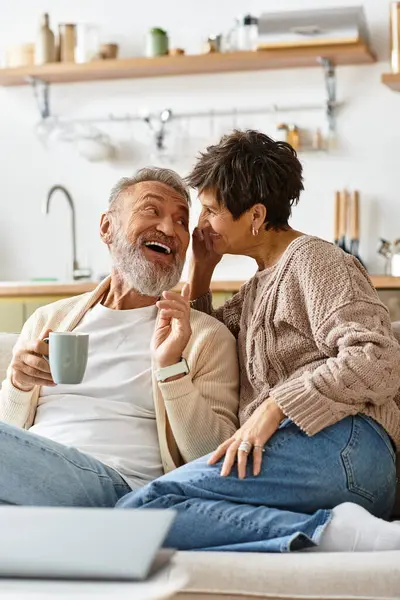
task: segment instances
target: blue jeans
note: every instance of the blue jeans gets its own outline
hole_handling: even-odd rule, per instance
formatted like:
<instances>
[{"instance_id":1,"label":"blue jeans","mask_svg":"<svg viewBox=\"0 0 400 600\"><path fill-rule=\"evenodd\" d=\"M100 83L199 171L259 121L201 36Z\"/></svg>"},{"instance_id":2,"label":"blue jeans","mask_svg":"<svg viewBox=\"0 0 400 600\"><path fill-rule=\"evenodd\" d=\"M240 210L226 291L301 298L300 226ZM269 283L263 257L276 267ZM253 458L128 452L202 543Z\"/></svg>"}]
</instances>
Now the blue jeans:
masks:
<instances>
[{"instance_id":1,"label":"blue jeans","mask_svg":"<svg viewBox=\"0 0 400 600\"><path fill-rule=\"evenodd\" d=\"M90 456L71 448L16 427L0 422L0 504L44 506L99 507L114 507L117 501L131 490L127 483L116 471Z\"/></svg>"},{"instance_id":2,"label":"blue jeans","mask_svg":"<svg viewBox=\"0 0 400 600\"><path fill-rule=\"evenodd\" d=\"M395 452L391 440L382 427L366 416L349 417L309 438L289 419L285 420L266 446L261 474L255 478L251 473L252 465L248 467L247 478L239 481L236 470L228 477L220 477L221 463L214 466L207 466L207 456L171 472L137 491L130 493L117 504L117 508L174 508L177 512L177 517L164 545L182 550L248 551L261 552L287 552L317 545L325 527L331 519L331 509L340 503L351 502L361 505L377 516L388 519L394 506L396 483Z\"/></svg>"}]
</instances>

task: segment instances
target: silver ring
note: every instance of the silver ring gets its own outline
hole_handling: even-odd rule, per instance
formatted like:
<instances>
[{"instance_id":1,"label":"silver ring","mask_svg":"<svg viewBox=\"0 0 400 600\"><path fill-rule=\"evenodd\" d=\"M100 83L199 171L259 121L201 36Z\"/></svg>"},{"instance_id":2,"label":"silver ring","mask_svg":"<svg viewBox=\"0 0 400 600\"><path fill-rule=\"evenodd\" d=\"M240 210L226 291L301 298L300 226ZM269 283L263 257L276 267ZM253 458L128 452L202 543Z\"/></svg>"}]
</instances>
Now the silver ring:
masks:
<instances>
[{"instance_id":1,"label":"silver ring","mask_svg":"<svg viewBox=\"0 0 400 600\"><path fill-rule=\"evenodd\" d=\"M245 452L247 454L251 451L252 445L252 444L246 441L242 441L239 446L238 450L241 451Z\"/></svg>"},{"instance_id":2,"label":"silver ring","mask_svg":"<svg viewBox=\"0 0 400 600\"><path fill-rule=\"evenodd\" d=\"M265 452L265 447L261 445L254 445L254 451L255 449L259 449L262 451L260 452Z\"/></svg>"}]
</instances>

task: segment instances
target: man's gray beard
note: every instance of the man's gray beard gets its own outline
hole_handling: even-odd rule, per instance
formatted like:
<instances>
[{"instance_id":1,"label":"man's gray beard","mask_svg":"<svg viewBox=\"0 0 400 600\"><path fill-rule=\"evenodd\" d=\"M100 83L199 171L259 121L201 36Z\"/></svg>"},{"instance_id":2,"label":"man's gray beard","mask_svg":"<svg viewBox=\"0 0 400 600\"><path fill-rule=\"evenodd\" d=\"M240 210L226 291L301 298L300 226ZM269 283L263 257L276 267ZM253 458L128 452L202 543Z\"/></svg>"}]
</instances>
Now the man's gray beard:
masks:
<instances>
[{"instance_id":1,"label":"man's gray beard","mask_svg":"<svg viewBox=\"0 0 400 600\"><path fill-rule=\"evenodd\" d=\"M174 255L175 262L170 265L165 265L158 263L153 263L146 259L139 245L135 246L130 243L126 238L123 232L120 229L116 234L114 242L111 250L111 254L113 261L113 266L121 275L129 286L143 296L157 297L161 296L162 292L169 290L176 286L180 280L184 265L184 261L180 260L177 254Z\"/></svg>"}]
</instances>

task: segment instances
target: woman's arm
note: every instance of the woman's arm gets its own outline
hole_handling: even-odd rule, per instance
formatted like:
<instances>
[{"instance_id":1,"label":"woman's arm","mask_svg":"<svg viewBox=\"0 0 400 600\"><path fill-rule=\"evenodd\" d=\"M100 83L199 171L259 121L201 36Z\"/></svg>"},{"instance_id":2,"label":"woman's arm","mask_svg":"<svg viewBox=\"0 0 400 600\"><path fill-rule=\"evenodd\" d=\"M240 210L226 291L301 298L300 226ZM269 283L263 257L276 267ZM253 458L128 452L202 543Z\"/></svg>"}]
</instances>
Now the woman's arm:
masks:
<instances>
[{"instance_id":1,"label":"woman's arm","mask_svg":"<svg viewBox=\"0 0 400 600\"><path fill-rule=\"evenodd\" d=\"M328 267L322 261L307 268L304 264L300 281L302 292L300 301L304 303L308 322L317 347L327 357L325 362L313 371L302 369L301 373L270 390L270 397L279 405L283 412L308 434L312 435L347 416L363 411L368 404L379 406L392 401L397 394L400 386L400 347L392 332L388 311L380 301L366 274L351 258L332 255L332 263Z\"/></svg>"},{"instance_id":2,"label":"woman's arm","mask_svg":"<svg viewBox=\"0 0 400 600\"><path fill-rule=\"evenodd\" d=\"M213 250L213 246L208 228L203 229L196 227L193 232L192 237L192 245L193 253L190 265L189 273L190 291L190 300L196 300L208 293L213 273L217 265L222 260L222 255L218 254Z\"/></svg>"},{"instance_id":3,"label":"woman's arm","mask_svg":"<svg viewBox=\"0 0 400 600\"><path fill-rule=\"evenodd\" d=\"M191 261L189 273L190 295L191 304L192 308L210 315L217 319L226 325L234 336L237 337L239 331L240 321L240 316L243 302L242 293L240 292L227 301L221 308L214 309L212 303L212 295L210 291L210 285L213 273L222 256L215 253L212 249L212 244L206 230L202 231L196 227L193 233L193 257Z\"/></svg>"}]
</instances>

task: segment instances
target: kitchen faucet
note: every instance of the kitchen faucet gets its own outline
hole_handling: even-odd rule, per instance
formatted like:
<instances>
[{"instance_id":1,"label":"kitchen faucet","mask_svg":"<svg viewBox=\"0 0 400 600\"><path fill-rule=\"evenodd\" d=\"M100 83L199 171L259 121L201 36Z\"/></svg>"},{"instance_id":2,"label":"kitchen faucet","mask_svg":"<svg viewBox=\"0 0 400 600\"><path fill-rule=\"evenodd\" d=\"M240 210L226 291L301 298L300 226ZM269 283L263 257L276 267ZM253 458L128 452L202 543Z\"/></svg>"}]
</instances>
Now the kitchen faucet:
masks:
<instances>
[{"instance_id":1,"label":"kitchen faucet","mask_svg":"<svg viewBox=\"0 0 400 600\"><path fill-rule=\"evenodd\" d=\"M71 227L72 241L73 263L72 275L74 280L85 279L89 279L91 276L91 270L87 269L81 268L77 260L76 239L76 231L75 208L73 200L70 194L64 186L60 185L54 185L49 191L46 199L43 205L43 212L45 215L49 215L50 202L54 192L59 191L63 192L71 210Z\"/></svg>"}]
</instances>

